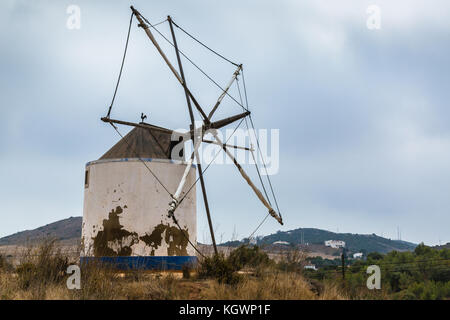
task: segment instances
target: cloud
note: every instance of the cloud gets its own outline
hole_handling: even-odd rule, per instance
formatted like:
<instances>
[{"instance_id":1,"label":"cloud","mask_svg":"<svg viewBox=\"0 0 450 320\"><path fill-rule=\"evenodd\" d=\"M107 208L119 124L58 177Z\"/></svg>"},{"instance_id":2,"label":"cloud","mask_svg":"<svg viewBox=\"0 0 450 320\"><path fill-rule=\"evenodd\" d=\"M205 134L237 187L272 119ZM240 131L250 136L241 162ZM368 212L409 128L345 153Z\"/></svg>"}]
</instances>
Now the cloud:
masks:
<instances>
[{"instance_id":1,"label":"cloud","mask_svg":"<svg viewBox=\"0 0 450 320\"><path fill-rule=\"evenodd\" d=\"M221 3L202 1L190 2L136 1L135 6L153 22L161 21L168 13L184 28L233 61L243 63L253 118L258 128L280 128L280 173L272 177L286 223L285 230L300 227L318 227L341 231L374 233L394 236L398 224L407 240L436 244L439 240L448 241L449 203L446 191L449 187L450 134L447 84L449 76L447 2L405 1L358 1L336 2L260 1ZM128 2L86 1L46 2L8 1L0 3L0 40L6 44L1 50L0 101L2 118L6 119L0 130L1 162L5 213L0 236L82 213L82 178L84 163L99 157L120 138L99 120L109 105L120 66L130 14ZM134 23L124 73L113 110L114 117L135 121L143 111L151 123L172 128L186 127L188 120L183 91L144 34ZM226 241L235 232L246 237L267 213L232 165L211 167L206 177L214 221ZM236 68L215 57L177 30L180 48L224 86ZM203 106L208 110L220 92L193 67L184 60L188 83ZM66 29L66 6L77 3L81 9L81 30L73 31ZM381 30L368 30L366 7L376 3L381 9ZM217 118L241 111L229 99L225 99ZM270 219L258 232L271 233L280 227ZM199 240L206 223L199 197ZM175 62L174 49L157 36L170 59ZM161 24L160 31L169 36L167 26Z\"/></svg>"}]
</instances>

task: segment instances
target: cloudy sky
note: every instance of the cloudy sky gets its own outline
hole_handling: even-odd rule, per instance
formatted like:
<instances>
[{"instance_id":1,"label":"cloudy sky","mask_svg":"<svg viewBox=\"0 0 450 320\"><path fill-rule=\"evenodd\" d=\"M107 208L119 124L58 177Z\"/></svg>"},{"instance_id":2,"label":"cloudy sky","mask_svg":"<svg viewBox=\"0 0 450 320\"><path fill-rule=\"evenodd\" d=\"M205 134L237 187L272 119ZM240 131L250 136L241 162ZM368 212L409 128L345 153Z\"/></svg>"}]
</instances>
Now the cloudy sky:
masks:
<instances>
[{"instance_id":1,"label":"cloudy sky","mask_svg":"<svg viewBox=\"0 0 450 320\"><path fill-rule=\"evenodd\" d=\"M257 233L265 234L302 227L315 227L339 232L370 233L396 238L399 225L403 240L433 244L450 242L450 89L450 5L448 1L218 1L40 1L1 0L0 5L0 105L2 124L0 128L0 177L1 210L0 237L69 217L82 215L84 166L86 162L97 159L118 140L117 133L98 119L107 112L119 69L130 15L129 5L134 4L153 24L162 20L169 14L183 27L232 60L244 64L250 107L257 128L280 129L280 170L272 179L285 222L283 228L270 218ZM183 91L142 31L134 24L125 68L112 116L138 122L141 111L148 115L148 122L171 128L184 128L189 121ZM207 171L206 180L217 238L224 241L248 236L267 213L233 166L216 165ZM235 68L218 59L179 33L179 46L224 86ZM186 73L193 92L202 104L211 105L220 92L185 62ZM78 5L81 11L81 29L67 29L68 5ZM198 240L208 242L208 230L204 210L198 197ZM381 29L368 29L368 5L377 5L380 10ZM228 98L220 115L230 115L240 111ZM175 63L174 51L164 43L163 48ZM168 35L168 25L162 24L160 30ZM125 134L129 128L120 128Z\"/></svg>"}]
</instances>

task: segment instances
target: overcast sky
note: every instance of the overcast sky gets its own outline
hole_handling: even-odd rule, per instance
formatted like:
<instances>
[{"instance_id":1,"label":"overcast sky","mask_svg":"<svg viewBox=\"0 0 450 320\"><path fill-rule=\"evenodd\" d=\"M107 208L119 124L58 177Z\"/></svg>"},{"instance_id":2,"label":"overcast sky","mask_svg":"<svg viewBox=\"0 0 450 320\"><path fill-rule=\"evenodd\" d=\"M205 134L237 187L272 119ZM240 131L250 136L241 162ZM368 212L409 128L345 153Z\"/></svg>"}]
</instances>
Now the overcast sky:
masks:
<instances>
[{"instance_id":1,"label":"overcast sky","mask_svg":"<svg viewBox=\"0 0 450 320\"><path fill-rule=\"evenodd\" d=\"M1 204L0 237L69 217L82 215L84 166L89 161L97 159L118 140L117 133L98 119L105 115L111 99L121 60L132 4L154 24L170 14L177 23L232 60L244 64L250 107L257 128L280 129L280 171L271 177L285 222L283 228L269 218L257 233L264 234L304 227L313 227L341 232L372 233L397 239L397 226L401 228L402 240L431 244L450 242L450 54L450 3L446 1L180 1L27 1L1 0L0 5L0 105L2 124L0 128L0 183ZM138 122L141 111L148 115L148 122L170 128L184 128L189 122L183 91L142 31L134 23L125 68L112 117ZM267 213L234 167L216 165L205 174L217 239L224 241L248 236ZM211 55L179 32L179 46L224 86L235 68ZM211 105L220 93L185 61L186 74L192 90L202 104ZM366 26L368 5L377 5L381 10L381 28L369 30ZM198 241L209 242L207 222L199 196L198 201ZM81 29L67 29L67 6L78 5L81 11ZM230 100L224 102L220 115L230 115L240 111ZM173 50L164 44L163 48L174 63ZM168 35L168 25L163 23L160 30ZM129 128L120 128L125 134Z\"/></svg>"}]
</instances>

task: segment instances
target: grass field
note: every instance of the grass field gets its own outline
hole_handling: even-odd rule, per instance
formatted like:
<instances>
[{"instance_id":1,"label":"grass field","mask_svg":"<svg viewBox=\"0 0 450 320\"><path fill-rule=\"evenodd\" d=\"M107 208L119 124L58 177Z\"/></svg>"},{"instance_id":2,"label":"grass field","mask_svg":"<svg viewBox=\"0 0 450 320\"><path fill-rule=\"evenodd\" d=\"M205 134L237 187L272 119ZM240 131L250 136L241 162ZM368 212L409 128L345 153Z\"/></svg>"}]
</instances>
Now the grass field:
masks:
<instances>
[{"instance_id":1,"label":"grass field","mask_svg":"<svg viewBox=\"0 0 450 320\"><path fill-rule=\"evenodd\" d=\"M68 265L78 264L78 255L71 249L59 246L53 241L46 241L39 246L15 248L15 255L0 253L0 299L56 299L60 300L75 299L80 300L99 299L103 300L120 299L139 299L162 300L172 299L203 300L229 299L262 300L269 299L294 300L305 299L309 300L374 299L450 299L450 284L446 267L442 273L443 261L447 262L447 251L440 252L439 269L436 270L436 265L426 266L419 272L404 266L400 274L398 267L383 275L383 284L381 290L368 290L364 265L350 267L344 280L339 269L312 271L304 271L306 255L296 251L286 252L285 256L274 260L257 247L241 247L225 254L201 258L195 268L174 272L132 270L127 272L116 270L110 266L90 264L81 268L80 289L68 289L67 282L69 276L66 272ZM403 259L408 256L422 262L424 254L437 254L421 247L414 253L396 253L391 255ZM388 254L384 259L393 258ZM373 258L381 259L382 255Z\"/></svg>"},{"instance_id":2,"label":"grass field","mask_svg":"<svg viewBox=\"0 0 450 320\"><path fill-rule=\"evenodd\" d=\"M237 271L224 268L223 262L229 261L224 257L218 262L212 259L207 263L201 262L198 267L177 272L133 271L124 272L115 270L107 266L92 265L81 268L81 289L68 290L66 282L69 276L65 272L69 265L78 263L76 255L73 255L73 248L59 247L54 241L47 241L37 247L20 247L10 248L8 255L4 252L0 261L0 299L145 299L306 299L346 299L345 295L341 293L336 284L329 284L319 290L299 273L279 270L271 264L265 267L247 268ZM232 281L228 281L227 275L232 275Z\"/></svg>"}]
</instances>

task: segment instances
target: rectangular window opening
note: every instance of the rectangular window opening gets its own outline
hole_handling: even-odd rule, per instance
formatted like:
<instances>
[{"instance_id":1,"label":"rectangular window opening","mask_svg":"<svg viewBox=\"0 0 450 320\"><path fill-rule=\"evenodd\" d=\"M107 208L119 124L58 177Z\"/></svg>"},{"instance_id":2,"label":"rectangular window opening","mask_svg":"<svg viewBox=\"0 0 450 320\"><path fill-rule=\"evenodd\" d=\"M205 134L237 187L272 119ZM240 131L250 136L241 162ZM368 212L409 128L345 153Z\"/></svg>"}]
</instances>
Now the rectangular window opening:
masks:
<instances>
[{"instance_id":1,"label":"rectangular window opening","mask_svg":"<svg viewBox=\"0 0 450 320\"><path fill-rule=\"evenodd\" d=\"M86 170L85 173L85 188L88 188L89 186L89 170Z\"/></svg>"}]
</instances>

